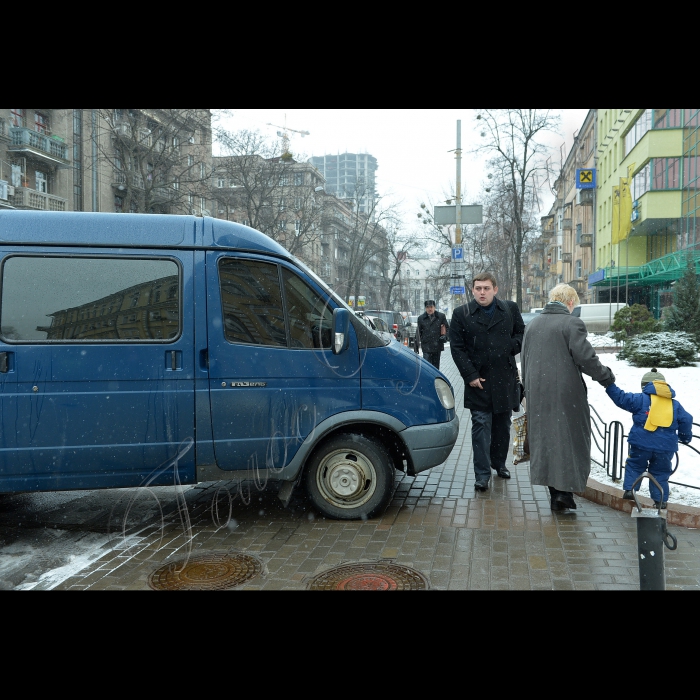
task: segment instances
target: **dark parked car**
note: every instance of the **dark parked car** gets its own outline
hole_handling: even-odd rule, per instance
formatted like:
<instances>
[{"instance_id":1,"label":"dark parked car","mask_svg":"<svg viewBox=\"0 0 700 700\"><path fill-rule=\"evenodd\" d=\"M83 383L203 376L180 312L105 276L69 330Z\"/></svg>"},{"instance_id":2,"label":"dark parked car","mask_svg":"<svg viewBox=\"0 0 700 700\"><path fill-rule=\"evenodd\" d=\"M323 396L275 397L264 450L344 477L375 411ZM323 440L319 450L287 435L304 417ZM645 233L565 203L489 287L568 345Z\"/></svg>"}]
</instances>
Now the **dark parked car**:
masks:
<instances>
[{"instance_id":1,"label":"dark parked car","mask_svg":"<svg viewBox=\"0 0 700 700\"><path fill-rule=\"evenodd\" d=\"M538 316L538 313L534 312L523 312L521 315L526 326L531 320L532 320Z\"/></svg>"}]
</instances>

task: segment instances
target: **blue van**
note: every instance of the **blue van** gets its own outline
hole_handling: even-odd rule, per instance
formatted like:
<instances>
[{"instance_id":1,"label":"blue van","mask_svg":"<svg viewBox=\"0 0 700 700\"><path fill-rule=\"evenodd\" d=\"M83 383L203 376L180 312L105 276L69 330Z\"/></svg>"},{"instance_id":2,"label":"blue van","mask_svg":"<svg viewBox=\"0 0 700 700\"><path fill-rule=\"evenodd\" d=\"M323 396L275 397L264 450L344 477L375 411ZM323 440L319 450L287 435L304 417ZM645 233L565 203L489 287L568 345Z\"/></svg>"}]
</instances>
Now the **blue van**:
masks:
<instances>
[{"instance_id":1,"label":"blue van","mask_svg":"<svg viewBox=\"0 0 700 700\"><path fill-rule=\"evenodd\" d=\"M156 215L15 211L0 211L0 493L183 484L244 478L283 482L278 493L286 505L295 487L303 483L315 507L327 516L340 519L367 518L381 513L390 501L396 468L413 475L445 461L457 438L458 428L453 389L444 375L403 346L371 330L314 273L266 235L245 226L207 217Z\"/></svg>"}]
</instances>

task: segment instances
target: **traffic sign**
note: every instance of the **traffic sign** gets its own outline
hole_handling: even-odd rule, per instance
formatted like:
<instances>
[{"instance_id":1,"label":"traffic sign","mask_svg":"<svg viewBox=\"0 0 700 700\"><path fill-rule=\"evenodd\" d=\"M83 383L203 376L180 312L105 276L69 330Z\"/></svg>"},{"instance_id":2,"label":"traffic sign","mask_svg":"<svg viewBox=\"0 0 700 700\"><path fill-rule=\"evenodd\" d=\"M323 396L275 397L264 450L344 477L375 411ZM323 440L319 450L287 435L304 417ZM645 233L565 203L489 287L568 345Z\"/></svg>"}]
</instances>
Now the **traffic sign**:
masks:
<instances>
[{"instance_id":1,"label":"traffic sign","mask_svg":"<svg viewBox=\"0 0 700 700\"><path fill-rule=\"evenodd\" d=\"M587 168L585 169L576 169L576 180L575 185L576 189L592 189L596 188L596 168Z\"/></svg>"},{"instance_id":2,"label":"traffic sign","mask_svg":"<svg viewBox=\"0 0 700 700\"><path fill-rule=\"evenodd\" d=\"M435 206L434 211L433 218L436 225L449 225L456 224L456 205L450 206ZM483 223L482 205L461 205L461 224L479 224Z\"/></svg>"},{"instance_id":3,"label":"traffic sign","mask_svg":"<svg viewBox=\"0 0 700 700\"><path fill-rule=\"evenodd\" d=\"M450 293L456 295L464 295L465 293L465 287L463 286L454 286L450 287Z\"/></svg>"},{"instance_id":4,"label":"traffic sign","mask_svg":"<svg viewBox=\"0 0 700 700\"><path fill-rule=\"evenodd\" d=\"M452 259L455 261L462 261L463 259L463 248L461 247L453 247L452 250Z\"/></svg>"}]
</instances>

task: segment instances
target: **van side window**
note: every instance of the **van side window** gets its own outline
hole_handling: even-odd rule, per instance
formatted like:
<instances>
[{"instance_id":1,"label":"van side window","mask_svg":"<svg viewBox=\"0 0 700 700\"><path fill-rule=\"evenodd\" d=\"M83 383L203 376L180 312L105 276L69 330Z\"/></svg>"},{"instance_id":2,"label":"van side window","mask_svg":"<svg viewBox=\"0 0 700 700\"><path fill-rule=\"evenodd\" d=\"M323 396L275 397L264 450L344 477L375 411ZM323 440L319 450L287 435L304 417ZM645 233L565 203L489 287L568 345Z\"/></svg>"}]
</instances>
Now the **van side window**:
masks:
<instances>
[{"instance_id":1,"label":"van side window","mask_svg":"<svg viewBox=\"0 0 700 700\"><path fill-rule=\"evenodd\" d=\"M223 258L219 261L219 278L224 321L224 331L226 340L233 343L239 343L286 347L287 341L279 276L278 265L258 261Z\"/></svg>"},{"instance_id":2,"label":"van side window","mask_svg":"<svg viewBox=\"0 0 700 700\"><path fill-rule=\"evenodd\" d=\"M332 310L324 300L301 279L290 271L283 268L282 272L283 276L287 313L290 327L291 347L312 349L317 348L331 348Z\"/></svg>"},{"instance_id":3,"label":"van side window","mask_svg":"<svg viewBox=\"0 0 700 700\"><path fill-rule=\"evenodd\" d=\"M180 267L174 260L160 259L72 256L9 256L2 265L2 295L0 301L0 337L7 342L57 342L72 343L95 342L167 342L180 336L182 313L179 302L179 293L172 299L157 301L153 290L167 284L180 289ZM96 317L99 305L104 309L99 322L79 323Z\"/></svg>"}]
</instances>

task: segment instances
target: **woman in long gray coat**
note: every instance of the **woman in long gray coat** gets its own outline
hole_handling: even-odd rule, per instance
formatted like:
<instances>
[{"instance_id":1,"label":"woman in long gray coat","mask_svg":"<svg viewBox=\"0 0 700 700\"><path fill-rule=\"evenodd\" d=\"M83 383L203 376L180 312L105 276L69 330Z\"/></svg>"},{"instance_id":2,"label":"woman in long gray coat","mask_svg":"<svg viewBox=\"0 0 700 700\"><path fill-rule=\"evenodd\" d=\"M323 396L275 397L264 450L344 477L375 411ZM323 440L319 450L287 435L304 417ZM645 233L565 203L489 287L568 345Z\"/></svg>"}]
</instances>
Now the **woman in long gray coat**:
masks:
<instances>
[{"instance_id":1,"label":"woman in long gray coat","mask_svg":"<svg viewBox=\"0 0 700 700\"><path fill-rule=\"evenodd\" d=\"M550 291L549 302L540 314L526 326L521 357L521 368L527 403L528 431L530 454L530 471L532 484L549 486L552 510L576 509L572 492L584 492L590 471L591 426L586 384L581 373L586 374L606 388L615 381L612 371L601 363L587 338L587 330L581 319L571 315L572 309L580 303L577 291L567 284L559 284Z\"/></svg>"}]
</instances>

